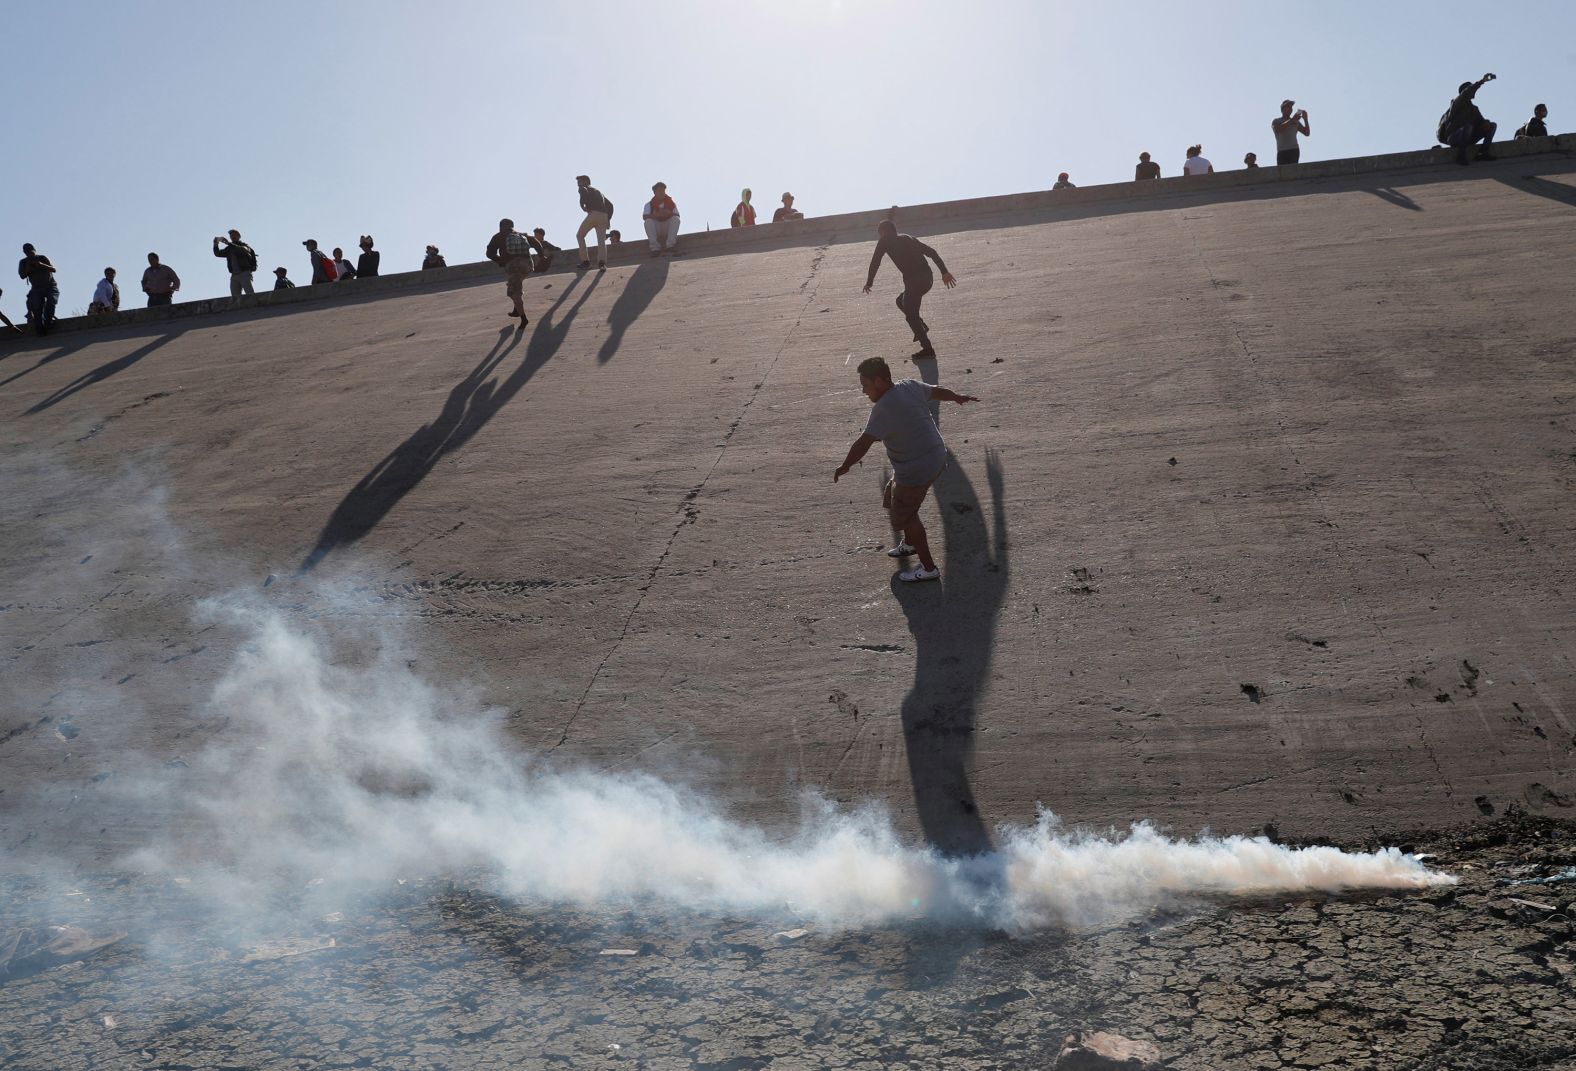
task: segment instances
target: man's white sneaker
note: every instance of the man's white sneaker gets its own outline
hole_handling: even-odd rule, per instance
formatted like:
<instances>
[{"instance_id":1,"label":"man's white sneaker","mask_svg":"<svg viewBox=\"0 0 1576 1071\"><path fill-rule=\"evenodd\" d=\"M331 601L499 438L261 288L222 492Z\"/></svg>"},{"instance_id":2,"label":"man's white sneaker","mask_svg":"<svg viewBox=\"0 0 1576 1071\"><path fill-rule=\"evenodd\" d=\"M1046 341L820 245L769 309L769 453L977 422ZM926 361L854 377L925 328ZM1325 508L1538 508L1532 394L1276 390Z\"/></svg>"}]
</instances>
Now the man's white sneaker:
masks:
<instances>
[{"instance_id":1,"label":"man's white sneaker","mask_svg":"<svg viewBox=\"0 0 1576 1071\"><path fill-rule=\"evenodd\" d=\"M905 582L918 582L939 580L940 574L939 567L928 571L920 564L910 569L899 573L899 579Z\"/></svg>"},{"instance_id":2,"label":"man's white sneaker","mask_svg":"<svg viewBox=\"0 0 1576 1071\"><path fill-rule=\"evenodd\" d=\"M905 542L900 542L899 544L890 549L886 553L888 557L895 558L899 558L914 554L914 548Z\"/></svg>"}]
</instances>

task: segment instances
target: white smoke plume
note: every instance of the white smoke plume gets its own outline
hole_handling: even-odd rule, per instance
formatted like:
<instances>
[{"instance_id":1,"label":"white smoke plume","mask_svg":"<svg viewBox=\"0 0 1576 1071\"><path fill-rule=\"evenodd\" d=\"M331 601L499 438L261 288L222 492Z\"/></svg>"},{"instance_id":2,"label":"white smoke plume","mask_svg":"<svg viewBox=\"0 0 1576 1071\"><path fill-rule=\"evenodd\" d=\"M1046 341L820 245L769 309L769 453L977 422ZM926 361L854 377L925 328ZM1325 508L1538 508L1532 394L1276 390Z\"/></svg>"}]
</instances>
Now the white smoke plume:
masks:
<instances>
[{"instance_id":1,"label":"white smoke plume","mask_svg":"<svg viewBox=\"0 0 1576 1071\"><path fill-rule=\"evenodd\" d=\"M584 906L641 902L659 909L796 916L829 927L869 926L919 917L1019 931L1113 921L1191 897L1422 888L1455 881L1394 850L1359 855L1325 847L1293 849L1256 838L1171 839L1143 824L1116 838L1068 832L1048 813L1032 826L999 830L999 851L961 861L906 842L878 807L849 811L811 800L796 831L784 835L738 823L693 792L650 775L560 770L519 753L472 696L444 691L414 675L395 646L353 666L331 662L326 642L273 609L231 600L210 607L253 634L216 690L210 714L230 721L190 771L201 798L180 842L165 842L142 854L141 863L225 880L235 900L322 878L329 882L370 883L485 867L505 894Z\"/></svg>"}]
</instances>

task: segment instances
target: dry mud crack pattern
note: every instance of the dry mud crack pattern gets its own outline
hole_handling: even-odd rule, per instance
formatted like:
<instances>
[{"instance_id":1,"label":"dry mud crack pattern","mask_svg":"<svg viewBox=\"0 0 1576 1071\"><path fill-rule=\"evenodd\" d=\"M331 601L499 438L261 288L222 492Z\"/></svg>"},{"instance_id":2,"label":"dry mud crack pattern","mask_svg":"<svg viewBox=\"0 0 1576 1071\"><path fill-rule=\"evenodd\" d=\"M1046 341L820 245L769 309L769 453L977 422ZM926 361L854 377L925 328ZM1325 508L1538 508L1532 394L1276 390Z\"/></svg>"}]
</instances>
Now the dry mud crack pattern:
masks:
<instances>
[{"instance_id":1,"label":"dry mud crack pattern","mask_svg":"<svg viewBox=\"0 0 1576 1071\"><path fill-rule=\"evenodd\" d=\"M1420 894L1190 904L1097 931L1012 935L911 924L864 931L822 932L792 919L716 919L637 906L591 910L499 899L478 874L458 882L414 882L287 928L247 934L203 919L187 886L125 876L78 884L76 925L131 929L132 937L92 957L0 985L0 1066L17 1071L130 1067L153 1069L462 1068L845 1069L1050 1067L1061 1037L1073 1028L1106 1029L1158 1043L1171 1069L1371 1068L1506 1071L1576 1068L1576 882L1538 882L1576 864L1576 825L1515 814L1460 831L1419 835L1404 842L1461 878L1459 886ZM0 919L6 930L40 923L50 889L9 878Z\"/></svg>"}]
</instances>

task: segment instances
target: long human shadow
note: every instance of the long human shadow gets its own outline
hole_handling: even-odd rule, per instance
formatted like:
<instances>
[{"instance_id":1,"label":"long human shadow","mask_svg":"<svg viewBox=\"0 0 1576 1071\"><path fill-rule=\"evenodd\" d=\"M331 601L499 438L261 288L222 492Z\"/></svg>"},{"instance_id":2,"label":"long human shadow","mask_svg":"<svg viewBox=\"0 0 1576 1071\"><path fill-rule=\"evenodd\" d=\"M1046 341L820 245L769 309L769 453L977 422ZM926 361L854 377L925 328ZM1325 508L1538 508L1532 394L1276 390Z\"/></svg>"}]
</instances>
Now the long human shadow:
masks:
<instances>
[{"instance_id":1,"label":"long human shadow","mask_svg":"<svg viewBox=\"0 0 1576 1071\"><path fill-rule=\"evenodd\" d=\"M971 776L978 708L992 661L996 626L1007 588L1009 572L1002 466L996 453L987 451L986 470L992 497L992 525L988 532L982 507L968 474L953 454L932 492L942 517L945 552L941 580L933 584L908 584L893 577L892 586L915 643L914 681L900 709L917 816L926 840L939 851L953 856L978 856L993 849L990 833L976 802Z\"/></svg>"},{"instance_id":2,"label":"long human shadow","mask_svg":"<svg viewBox=\"0 0 1576 1071\"><path fill-rule=\"evenodd\" d=\"M658 257L642 262L634 271L623 290L612 306L608 316L609 334L598 354L598 364L606 363L615 355L629 326L643 314L666 283L669 267L669 257Z\"/></svg>"},{"instance_id":3,"label":"long human shadow","mask_svg":"<svg viewBox=\"0 0 1576 1071\"><path fill-rule=\"evenodd\" d=\"M302 573L312 570L333 551L363 539L408 494L422 483L442 458L460 448L483 428L560 348L575 317L598 283L594 277L559 321L554 317L580 280L571 280L535 327L522 360L501 382L492 377L523 336L512 328L504 328L486 356L450 392L438 416L417 430L373 467L344 497L327 521L314 546L299 568Z\"/></svg>"},{"instance_id":4,"label":"long human shadow","mask_svg":"<svg viewBox=\"0 0 1576 1071\"><path fill-rule=\"evenodd\" d=\"M185 329L165 334L129 353L101 365L79 376L70 383L58 389L25 411L25 415L32 415L53 407L79 392L106 380L130 367L183 333ZM10 378L15 379L35 369L48 361L42 361ZM65 353L61 353L48 359L53 361Z\"/></svg>"},{"instance_id":5,"label":"long human shadow","mask_svg":"<svg viewBox=\"0 0 1576 1071\"><path fill-rule=\"evenodd\" d=\"M1497 181L1513 189L1541 196L1576 208L1576 187L1532 175L1513 177L1498 177Z\"/></svg>"},{"instance_id":6,"label":"long human shadow","mask_svg":"<svg viewBox=\"0 0 1576 1071\"><path fill-rule=\"evenodd\" d=\"M1400 207L1415 211L1423 211L1422 207L1410 197L1393 188L1385 187L1374 187L1366 191L1383 200Z\"/></svg>"}]
</instances>

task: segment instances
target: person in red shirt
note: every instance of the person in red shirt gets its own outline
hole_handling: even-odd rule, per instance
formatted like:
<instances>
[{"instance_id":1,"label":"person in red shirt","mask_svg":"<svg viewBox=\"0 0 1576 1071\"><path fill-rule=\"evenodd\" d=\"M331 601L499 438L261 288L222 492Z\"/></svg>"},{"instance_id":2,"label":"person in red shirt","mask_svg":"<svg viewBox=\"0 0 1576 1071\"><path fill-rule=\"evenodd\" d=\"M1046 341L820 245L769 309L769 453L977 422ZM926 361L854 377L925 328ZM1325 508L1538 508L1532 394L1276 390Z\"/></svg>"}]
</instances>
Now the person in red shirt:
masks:
<instances>
[{"instance_id":1,"label":"person in red shirt","mask_svg":"<svg viewBox=\"0 0 1576 1071\"><path fill-rule=\"evenodd\" d=\"M731 220L731 227L754 226L756 222L756 212L751 203L752 190L745 188L741 192L741 201L734 211Z\"/></svg>"},{"instance_id":2,"label":"person in red shirt","mask_svg":"<svg viewBox=\"0 0 1576 1071\"><path fill-rule=\"evenodd\" d=\"M651 256L658 257L665 252L671 255L675 254L676 239L680 226L680 215L674 200L667 195L665 183L659 181L652 186L653 196L643 207L643 218L651 249Z\"/></svg>"}]
</instances>

